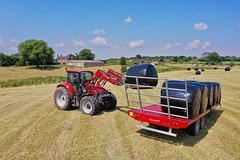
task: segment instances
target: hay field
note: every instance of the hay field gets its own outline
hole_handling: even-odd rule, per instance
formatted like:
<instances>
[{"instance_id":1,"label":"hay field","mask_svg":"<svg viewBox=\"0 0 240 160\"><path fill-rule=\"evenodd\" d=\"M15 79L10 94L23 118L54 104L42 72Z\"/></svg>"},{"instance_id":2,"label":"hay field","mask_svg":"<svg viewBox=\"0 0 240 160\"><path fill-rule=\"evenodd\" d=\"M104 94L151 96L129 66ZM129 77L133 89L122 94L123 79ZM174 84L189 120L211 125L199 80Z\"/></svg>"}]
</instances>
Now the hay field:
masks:
<instances>
[{"instance_id":1,"label":"hay field","mask_svg":"<svg viewBox=\"0 0 240 160\"><path fill-rule=\"evenodd\" d=\"M53 99L53 93L56 87L56 84L47 85L27 86L11 88L0 88L0 159L202 159L240 159L240 105L240 101L239 97L240 93L240 70L235 69L229 72L221 70L211 70L202 73L201 77L223 78L222 106L207 115L206 120L205 128L195 137L187 135L184 130L173 130L179 135L175 138L139 129L134 126L140 123L127 116L126 102L124 88L108 84L106 87L110 89L116 96L118 100L118 104L116 110L112 111L103 111L100 115L94 116L83 115L77 108L69 111L60 111L54 106ZM181 79L185 76L194 76L194 71L189 72L185 71L159 73L159 77L177 78ZM31 74L25 73L29 76Z\"/></svg>"},{"instance_id":2,"label":"hay field","mask_svg":"<svg viewBox=\"0 0 240 160\"><path fill-rule=\"evenodd\" d=\"M66 76L65 66L63 65L64 66L58 65L60 66L56 66L53 68L39 68L39 69L34 66L35 67L0 67L0 82L2 81L6 81L10 79L24 79L34 77L39 77L60 76ZM83 68L75 66L71 66L67 68L70 70L72 69L77 70L85 70L97 71L97 69L107 70L110 68L119 72L120 72L120 65L113 65L109 66L105 66L95 67Z\"/></svg>"}]
</instances>

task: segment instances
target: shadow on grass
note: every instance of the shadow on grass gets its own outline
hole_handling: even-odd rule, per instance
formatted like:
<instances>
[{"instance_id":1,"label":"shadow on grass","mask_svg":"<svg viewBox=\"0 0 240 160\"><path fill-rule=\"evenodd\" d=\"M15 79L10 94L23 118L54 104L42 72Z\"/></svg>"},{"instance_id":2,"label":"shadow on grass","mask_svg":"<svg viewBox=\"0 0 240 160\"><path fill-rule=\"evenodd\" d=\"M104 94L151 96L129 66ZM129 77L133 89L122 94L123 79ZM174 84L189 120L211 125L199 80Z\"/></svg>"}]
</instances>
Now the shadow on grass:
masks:
<instances>
[{"instance_id":1,"label":"shadow on grass","mask_svg":"<svg viewBox=\"0 0 240 160\"><path fill-rule=\"evenodd\" d=\"M209 131L215 124L223 112L224 111L218 110L213 110L213 111L206 115L205 118L205 123L204 127L199 133L197 136L192 136L188 134L187 133L187 129L173 129L173 133L177 133L177 137L173 137L157 133L142 129L141 129L137 132L141 134L141 136L164 142L170 143L171 144L178 145L193 146L199 142L207 135ZM160 130L168 131L168 129L167 127L157 126L157 129L162 129Z\"/></svg>"},{"instance_id":2,"label":"shadow on grass","mask_svg":"<svg viewBox=\"0 0 240 160\"><path fill-rule=\"evenodd\" d=\"M117 105L116 110L120 110L119 111L124 113L128 113L128 111L130 109L128 107L124 106L118 106ZM128 109L127 111L124 109Z\"/></svg>"},{"instance_id":3,"label":"shadow on grass","mask_svg":"<svg viewBox=\"0 0 240 160\"><path fill-rule=\"evenodd\" d=\"M46 66L42 67L42 66L38 68L36 67L28 67L27 69L41 70L46 70L51 71L52 70L59 69L62 67L54 66L49 66L51 67Z\"/></svg>"},{"instance_id":4,"label":"shadow on grass","mask_svg":"<svg viewBox=\"0 0 240 160\"><path fill-rule=\"evenodd\" d=\"M114 112L116 110L121 110L121 108L128 108L126 107L119 107L117 106L116 108L107 110L108 109L105 109L101 107L100 106L99 112L96 116L104 114L104 112L111 113L109 112ZM77 106L73 106L69 109L65 111L74 111L79 110L80 112L80 108ZM128 113L127 112L127 111L122 110L122 112Z\"/></svg>"}]
</instances>

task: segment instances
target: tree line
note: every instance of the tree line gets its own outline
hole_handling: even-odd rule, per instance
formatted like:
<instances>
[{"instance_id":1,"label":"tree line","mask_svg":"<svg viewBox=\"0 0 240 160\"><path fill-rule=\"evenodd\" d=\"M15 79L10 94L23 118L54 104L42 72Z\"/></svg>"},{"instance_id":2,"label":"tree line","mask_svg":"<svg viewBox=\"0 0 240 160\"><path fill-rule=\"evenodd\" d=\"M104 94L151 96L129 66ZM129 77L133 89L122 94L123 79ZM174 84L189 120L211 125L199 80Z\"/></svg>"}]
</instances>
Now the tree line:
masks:
<instances>
[{"instance_id":1,"label":"tree line","mask_svg":"<svg viewBox=\"0 0 240 160\"><path fill-rule=\"evenodd\" d=\"M50 47L49 47L45 41L41 40L37 40L31 39L21 43L18 46L18 53L10 55L11 56L3 54L1 51L0 56L0 66L9 66L13 65L17 66L32 65L36 65L39 69L39 65L45 65L49 66L53 64L54 64L54 55L55 51ZM75 53L75 55L69 54L72 59L77 60L94 60L95 56L96 55L92 53L90 49L84 49L79 52L80 53Z\"/></svg>"},{"instance_id":2,"label":"tree line","mask_svg":"<svg viewBox=\"0 0 240 160\"><path fill-rule=\"evenodd\" d=\"M221 63L225 61L229 61L233 62L236 61L240 61L240 57L232 56L221 56L216 52L211 52L213 53L207 52L206 52L202 54L201 58L199 58L195 56L153 56L155 57L147 56L142 56L139 54L138 54L134 57L127 58L123 57L119 58L120 64L125 65L123 64L127 62L123 62L130 59L140 59L149 60L155 62L163 62L161 63L168 62L174 62L181 63L193 61L197 61L204 62L209 65L223 64ZM119 59L108 59L108 61L112 61L117 60Z\"/></svg>"}]
</instances>

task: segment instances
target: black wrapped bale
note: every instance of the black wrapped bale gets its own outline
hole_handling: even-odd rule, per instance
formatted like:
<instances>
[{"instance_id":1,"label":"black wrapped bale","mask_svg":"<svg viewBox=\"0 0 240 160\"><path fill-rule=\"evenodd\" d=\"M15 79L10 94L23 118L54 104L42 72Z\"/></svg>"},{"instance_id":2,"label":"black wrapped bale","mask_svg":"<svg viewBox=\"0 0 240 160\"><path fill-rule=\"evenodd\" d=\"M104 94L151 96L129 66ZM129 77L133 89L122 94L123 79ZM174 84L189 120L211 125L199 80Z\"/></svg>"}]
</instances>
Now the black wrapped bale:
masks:
<instances>
[{"instance_id":1,"label":"black wrapped bale","mask_svg":"<svg viewBox=\"0 0 240 160\"><path fill-rule=\"evenodd\" d=\"M211 84L213 87L213 101L212 106L216 105L217 101L218 103L220 99L220 96L221 92L219 83L213 82L201 82L204 84Z\"/></svg>"},{"instance_id":2,"label":"black wrapped bale","mask_svg":"<svg viewBox=\"0 0 240 160\"><path fill-rule=\"evenodd\" d=\"M206 70L203 68L201 68L202 73L204 71Z\"/></svg>"},{"instance_id":3,"label":"black wrapped bale","mask_svg":"<svg viewBox=\"0 0 240 160\"><path fill-rule=\"evenodd\" d=\"M196 68L193 70L197 71L200 69Z\"/></svg>"},{"instance_id":4,"label":"black wrapped bale","mask_svg":"<svg viewBox=\"0 0 240 160\"><path fill-rule=\"evenodd\" d=\"M158 75L156 70L154 66L150 64L141 64L143 65L138 65L130 67L127 72L127 76L132 76L149 77L153 77L158 78ZM156 79L139 78L138 78L138 84L140 85L153 86L157 86L158 82L158 80ZM136 84L136 78L128 77L126 79L128 84ZM135 88L137 87L132 87Z\"/></svg>"},{"instance_id":5,"label":"black wrapped bale","mask_svg":"<svg viewBox=\"0 0 240 160\"><path fill-rule=\"evenodd\" d=\"M192 68L187 68L187 71L190 71L191 69Z\"/></svg>"},{"instance_id":6,"label":"black wrapped bale","mask_svg":"<svg viewBox=\"0 0 240 160\"><path fill-rule=\"evenodd\" d=\"M206 111L208 104L208 89L206 85L201 83L202 82L188 80L187 83L188 84L194 85L198 87L199 87L199 88L201 91L201 103L199 113L204 113L202 112ZM168 83L181 83L185 84L185 81L180 81L170 80L172 81L168 81Z\"/></svg>"},{"instance_id":7,"label":"black wrapped bale","mask_svg":"<svg viewBox=\"0 0 240 160\"><path fill-rule=\"evenodd\" d=\"M200 87L194 86L196 85L187 84L187 88L188 104L189 118L192 119L196 117L199 113L200 106L201 102L201 92L199 88ZM168 90L169 97L186 99L186 92L184 91ZM170 106L176 106L184 108L186 108L186 100L183 100L169 99L169 102ZM171 82L173 83L168 83L168 88L183 89L185 89L185 84L183 83ZM171 114L186 116L187 116L186 110L171 108L170 110ZM167 98L161 98L161 104L163 104L167 105ZM162 89L161 94L161 96L167 96L166 93L166 89ZM163 112L168 112L168 108L166 107L162 107ZM165 81L162 86L162 87L166 87Z\"/></svg>"},{"instance_id":8,"label":"black wrapped bale","mask_svg":"<svg viewBox=\"0 0 240 160\"><path fill-rule=\"evenodd\" d=\"M226 71L230 71L230 67L226 67L225 70Z\"/></svg>"},{"instance_id":9,"label":"black wrapped bale","mask_svg":"<svg viewBox=\"0 0 240 160\"><path fill-rule=\"evenodd\" d=\"M200 71L195 71L197 72L194 74L199 75L202 73Z\"/></svg>"},{"instance_id":10,"label":"black wrapped bale","mask_svg":"<svg viewBox=\"0 0 240 160\"><path fill-rule=\"evenodd\" d=\"M215 67L212 69L216 70L219 68Z\"/></svg>"},{"instance_id":11,"label":"black wrapped bale","mask_svg":"<svg viewBox=\"0 0 240 160\"><path fill-rule=\"evenodd\" d=\"M216 100L217 98L216 103L220 103L221 97L221 87L219 83L215 82L209 82L215 84L217 88L217 96Z\"/></svg>"},{"instance_id":12,"label":"black wrapped bale","mask_svg":"<svg viewBox=\"0 0 240 160\"><path fill-rule=\"evenodd\" d=\"M208 89L208 104L207 109L211 107L209 106L212 106L213 102L213 85L211 84L205 83L205 85L202 81L201 84L202 82L205 86L206 84L206 86Z\"/></svg>"}]
</instances>

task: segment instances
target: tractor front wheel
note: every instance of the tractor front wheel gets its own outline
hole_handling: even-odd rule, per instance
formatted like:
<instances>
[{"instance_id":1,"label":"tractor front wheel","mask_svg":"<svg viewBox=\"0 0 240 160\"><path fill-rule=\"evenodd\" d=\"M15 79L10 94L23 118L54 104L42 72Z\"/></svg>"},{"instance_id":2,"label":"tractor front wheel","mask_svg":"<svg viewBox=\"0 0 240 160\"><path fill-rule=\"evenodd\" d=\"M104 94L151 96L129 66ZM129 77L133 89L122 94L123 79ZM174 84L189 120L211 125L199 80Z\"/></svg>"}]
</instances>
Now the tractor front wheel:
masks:
<instances>
[{"instance_id":1,"label":"tractor front wheel","mask_svg":"<svg viewBox=\"0 0 240 160\"><path fill-rule=\"evenodd\" d=\"M54 95L54 100L55 104L59 110L66 110L71 108L72 104L72 97L69 91L69 90L64 87L59 87L55 90Z\"/></svg>"},{"instance_id":2,"label":"tractor front wheel","mask_svg":"<svg viewBox=\"0 0 240 160\"><path fill-rule=\"evenodd\" d=\"M96 97L90 96L87 96L83 97L80 101L80 109L83 114L91 115L95 115L98 114L99 110L98 104L96 99L94 98Z\"/></svg>"},{"instance_id":3,"label":"tractor front wheel","mask_svg":"<svg viewBox=\"0 0 240 160\"><path fill-rule=\"evenodd\" d=\"M102 107L107 110L111 110L115 109L117 104L117 100L114 94L111 93L111 95L108 100L107 103L106 101Z\"/></svg>"}]
</instances>

